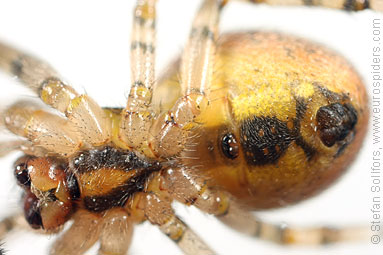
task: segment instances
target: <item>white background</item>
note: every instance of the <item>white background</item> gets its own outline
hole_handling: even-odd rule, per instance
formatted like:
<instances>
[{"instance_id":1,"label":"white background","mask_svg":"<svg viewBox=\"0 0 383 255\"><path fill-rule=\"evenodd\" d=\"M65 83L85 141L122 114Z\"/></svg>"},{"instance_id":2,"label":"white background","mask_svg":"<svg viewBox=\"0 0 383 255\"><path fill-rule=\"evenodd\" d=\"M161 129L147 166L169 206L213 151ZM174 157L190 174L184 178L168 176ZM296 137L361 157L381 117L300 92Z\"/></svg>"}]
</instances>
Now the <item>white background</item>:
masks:
<instances>
[{"instance_id":1,"label":"white background","mask_svg":"<svg viewBox=\"0 0 383 255\"><path fill-rule=\"evenodd\" d=\"M133 1L93 1L3 0L0 3L0 39L8 42L48 61L77 89L90 95L103 106L124 106L126 92L130 83L129 56L129 39L132 16ZM221 24L224 31L252 30L257 29L281 31L307 37L329 46L348 58L369 84L371 48L371 36L372 18L377 15L370 11L357 14L348 14L343 12L318 9L298 8L280 8L261 6L257 7L241 3L230 3L224 11ZM273 212L258 213L264 218L274 222L286 222L301 225L315 225L327 223L341 225L356 223L368 225L371 219L370 207L371 203L369 168L371 161L371 138L368 137L357 161L346 175L334 186L319 196L293 207ZM183 219L212 246L220 254L383 254L383 245L373 246L368 243L356 244L346 244L321 248L317 247L283 247L246 237L227 228L210 216L201 213L195 209L177 206L177 210ZM159 74L165 70L166 64L182 51L182 47L189 31L191 21L199 1L175 0L160 0L158 6L158 27L157 69ZM181 254L176 246L159 232L155 227L145 224L136 228L130 254ZM18 154L12 155L0 160L0 216L12 213L20 206L19 201L20 191L15 184L12 174L12 162ZM25 254L46 254L53 237L22 232L10 235L5 241L8 255ZM0 98L29 98L34 96L27 91L19 88L15 79L0 73ZM0 108L4 108L6 104L1 100Z\"/></svg>"}]
</instances>

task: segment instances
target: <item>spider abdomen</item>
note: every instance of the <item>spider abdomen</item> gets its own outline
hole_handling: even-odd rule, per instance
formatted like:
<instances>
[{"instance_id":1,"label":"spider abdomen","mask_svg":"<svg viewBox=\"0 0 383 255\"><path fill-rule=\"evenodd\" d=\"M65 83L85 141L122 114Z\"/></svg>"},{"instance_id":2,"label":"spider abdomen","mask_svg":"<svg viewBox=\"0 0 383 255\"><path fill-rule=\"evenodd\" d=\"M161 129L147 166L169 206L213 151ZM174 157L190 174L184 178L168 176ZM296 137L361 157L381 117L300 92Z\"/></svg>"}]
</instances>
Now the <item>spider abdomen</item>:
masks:
<instances>
[{"instance_id":1,"label":"spider abdomen","mask_svg":"<svg viewBox=\"0 0 383 255\"><path fill-rule=\"evenodd\" d=\"M252 209L278 207L297 202L321 191L341 175L357 153L366 131L366 126L369 114L367 96L363 83L351 65L343 58L326 48L302 39L276 33L254 32L223 35L219 43L209 108L198 119L200 125L196 132L199 136L191 139L189 149L183 152L185 165L191 166L195 165L201 173L208 175L212 186L223 187ZM166 88L174 90L176 85L173 78L162 81L157 93L165 93ZM222 142L229 133L232 138L230 146ZM162 106L166 105L170 98L162 101ZM230 156L232 151L236 152L235 157Z\"/></svg>"}]
</instances>

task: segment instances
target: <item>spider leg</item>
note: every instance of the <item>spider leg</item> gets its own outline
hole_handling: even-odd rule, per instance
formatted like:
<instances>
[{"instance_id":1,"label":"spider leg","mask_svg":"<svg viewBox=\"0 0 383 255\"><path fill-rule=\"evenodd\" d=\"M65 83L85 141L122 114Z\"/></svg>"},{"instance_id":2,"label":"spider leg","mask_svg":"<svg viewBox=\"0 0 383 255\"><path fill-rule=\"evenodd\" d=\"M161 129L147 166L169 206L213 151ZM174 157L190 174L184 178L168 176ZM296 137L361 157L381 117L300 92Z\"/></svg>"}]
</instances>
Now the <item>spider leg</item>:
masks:
<instances>
[{"instance_id":1,"label":"spider leg","mask_svg":"<svg viewBox=\"0 0 383 255\"><path fill-rule=\"evenodd\" d=\"M78 150L81 146L81 140L73 124L69 121L58 116L38 109L32 104L28 102L18 102L6 109L5 116L5 122L7 129L19 136L25 137L35 145L39 146L51 152L60 154L64 156L72 154Z\"/></svg>"},{"instance_id":2,"label":"spider leg","mask_svg":"<svg viewBox=\"0 0 383 255\"><path fill-rule=\"evenodd\" d=\"M147 193L142 193L140 200L140 207L143 211L146 219L154 225L158 225L161 231L166 235L187 255L192 255L196 254L205 255L210 255L215 254L195 232L190 229L188 225L181 220L174 212L172 206L166 191L158 191L156 192L150 191Z\"/></svg>"},{"instance_id":3,"label":"spider leg","mask_svg":"<svg viewBox=\"0 0 383 255\"><path fill-rule=\"evenodd\" d=\"M132 222L129 218L128 214L121 208L116 208L108 211L103 215L103 224L101 228L99 255L111 255L109 254L118 255L124 255L126 254L131 243L133 232L133 226Z\"/></svg>"},{"instance_id":4,"label":"spider leg","mask_svg":"<svg viewBox=\"0 0 383 255\"><path fill-rule=\"evenodd\" d=\"M98 146L103 144L111 139L111 130L110 123L106 114L100 106L86 94L79 95L73 88L54 78L45 81L42 85L40 92L40 98L47 104L65 114L68 120L75 126L77 131L81 134L82 141L93 146Z\"/></svg>"},{"instance_id":5,"label":"spider leg","mask_svg":"<svg viewBox=\"0 0 383 255\"><path fill-rule=\"evenodd\" d=\"M39 95L42 101L52 107L65 114L69 121L73 123L77 130L81 134L83 142L96 146L102 144L110 139L110 127L105 112L91 98L86 95L80 95L71 87L60 80L56 71L46 63L36 58L26 54L0 42L0 68L9 73L18 77L23 84Z\"/></svg>"},{"instance_id":6,"label":"spider leg","mask_svg":"<svg viewBox=\"0 0 383 255\"><path fill-rule=\"evenodd\" d=\"M34 144L29 141L25 140L11 140L7 141L1 141L0 146L0 158L6 156L10 153L14 151L19 150L23 151L24 153L28 155L32 155L38 157L43 157L48 154L47 150L42 147L38 147L33 145Z\"/></svg>"},{"instance_id":7,"label":"spider leg","mask_svg":"<svg viewBox=\"0 0 383 255\"><path fill-rule=\"evenodd\" d=\"M264 3L270 5L286 5L299 6L303 5L310 6L319 6L328 8L341 9L349 11L360 11L368 8L374 10L379 11L383 11L383 1L379 0L360 0L356 1L342 0L292 0L288 1L284 0L243 0L253 3Z\"/></svg>"},{"instance_id":8,"label":"spider leg","mask_svg":"<svg viewBox=\"0 0 383 255\"><path fill-rule=\"evenodd\" d=\"M190 229L189 226L180 219L174 214L173 217L167 221L164 225L160 226L160 230L164 233L176 243L181 249L185 254L190 255L196 254L203 255L211 255L215 254L202 240L199 236Z\"/></svg>"},{"instance_id":9,"label":"spider leg","mask_svg":"<svg viewBox=\"0 0 383 255\"><path fill-rule=\"evenodd\" d=\"M155 18L156 14L155 12L156 0L137 1L134 13L133 28L131 43L131 58L132 82L129 94L126 108L122 112L122 120L120 123L120 139L129 147L143 150L148 145L143 141L146 141L153 117L153 109L151 109L152 94L155 83Z\"/></svg>"},{"instance_id":10,"label":"spider leg","mask_svg":"<svg viewBox=\"0 0 383 255\"><path fill-rule=\"evenodd\" d=\"M322 226L324 227L291 227L283 223L279 224L274 224L262 221L251 213L251 212L243 208L234 201L230 201L230 205L226 213L216 217L230 227L240 232L265 240L281 244L291 244L314 245L322 245L330 243L335 243L347 241L356 241L367 240L369 229L365 226L352 226L341 228Z\"/></svg>"},{"instance_id":11,"label":"spider leg","mask_svg":"<svg viewBox=\"0 0 383 255\"><path fill-rule=\"evenodd\" d=\"M17 76L21 82L37 94L38 94L42 84L49 78L55 77L59 77L58 73L48 64L36 58L32 57L9 46L0 42L0 68L9 74Z\"/></svg>"},{"instance_id":12,"label":"spider leg","mask_svg":"<svg viewBox=\"0 0 383 255\"><path fill-rule=\"evenodd\" d=\"M185 169L171 169L165 174L163 187L179 201L187 205L193 205L203 211L214 215L225 224L238 231L255 237L260 239L282 244L304 244L312 245L325 244L335 242L364 240L368 235L368 228L364 227L348 227L340 229L329 227L307 228L291 228L284 224L272 224L264 222L257 218L249 211L245 209L226 193L218 189L210 189L204 179L199 176L192 175ZM173 181L177 178L177 182Z\"/></svg>"},{"instance_id":13,"label":"spider leg","mask_svg":"<svg viewBox=\"0 0 383 255\"><path fill-rule=\"evenodd\" d=\"M195 121L201 112L207 107L209 99L209 90L211 83L218 30L219 13L222 6L222 2L217 0L205 0L198 12L194 20L189 39L182 55L181 72L181 86L182 96L169 111L160 115L154 123L151 129L150 145L155 155L163 157L173 156L182 151L187 140L188 135L188 131L195 127Z\"/></svg>"},{"instance_id":14,"label":"spider leg","mask_svg":"<svg viewBox=\"0 0 383 255\"><path fill-rule=\"evenodd\" d=\"M205 255L215 254L204 242L201 238L190 229L175 213L171 204L173 199L162 185L163 181L162 175L160 172L152 175L151 179L147 185L147 188L145 192L136 193L132 200L128 205L127 209L132 217L136 222L140 222L146 219L151 223L158 226L160 230L170 238L185 254L190 255L198 254Z\"/></svg>"},{"instance_id":15,"label":"spider leg","mask_svg":"<svg viewBox=\"0 0 383 255\"><path fill-rule=\"evenodd\" d=\"M98 239L100 235L102 223L102 217L88 212L83 210L79 210L74 216L74 221L70 228L63 233L55 242L51 248L50 255L81 255L87 251L91 246L93 246Z\"/></svg>"},{"instance_id":16,"label":"spider leg","mask_svg":"<svg viewBox=\"0 0 383 255\"><path fill-rule=\"evenodd\" d=\"M0 157L3 157L16 150L20 150L20 149L25 143L25 141L17 140L11 140L9 141L1 141L0 146Z\"/></svg>"}]
</instances>

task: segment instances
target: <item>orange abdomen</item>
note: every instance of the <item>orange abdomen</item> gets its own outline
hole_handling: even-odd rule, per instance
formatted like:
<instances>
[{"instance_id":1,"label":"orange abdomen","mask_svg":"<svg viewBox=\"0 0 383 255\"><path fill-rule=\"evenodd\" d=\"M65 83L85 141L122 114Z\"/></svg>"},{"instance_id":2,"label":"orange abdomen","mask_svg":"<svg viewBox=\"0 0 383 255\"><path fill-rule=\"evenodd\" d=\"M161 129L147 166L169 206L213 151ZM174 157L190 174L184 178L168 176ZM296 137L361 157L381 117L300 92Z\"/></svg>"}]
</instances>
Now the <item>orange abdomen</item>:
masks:
<instances>
[{"instance_id":1,"label":"orange abdomen","mask_svg":"<svg viewBox=\"0 0 383 255\"><path fill-rule=\"evenodd\" d=\"M207 175L211 186L222 187L252 209L258 209L278 207L297 202L321 191L336 180L344 171L358 152L365 134L369 116L368 101L365 88L359 76L347 61L330 50L307 41L275 33L256 33L228 34L221 39L217 57L209 109L198 120L201 124L196 132L197 136L190 140L189 146L182 156L183 163L200 175ZM164 81L163 85L174 87L174 83Z\"/></svg>"}]
</instances>

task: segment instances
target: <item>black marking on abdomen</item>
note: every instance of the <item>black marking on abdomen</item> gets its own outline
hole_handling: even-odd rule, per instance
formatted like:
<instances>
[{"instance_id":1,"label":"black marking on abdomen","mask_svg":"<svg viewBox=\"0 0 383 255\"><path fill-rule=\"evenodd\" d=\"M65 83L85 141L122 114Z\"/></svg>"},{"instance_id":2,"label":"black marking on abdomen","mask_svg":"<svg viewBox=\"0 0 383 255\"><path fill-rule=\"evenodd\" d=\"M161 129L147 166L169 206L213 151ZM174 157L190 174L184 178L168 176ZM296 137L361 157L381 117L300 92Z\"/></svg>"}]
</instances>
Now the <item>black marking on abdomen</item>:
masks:
<instances>
[{"instance_id":1,"label":"black marking on abdomen","mask_svg":"<svg viewBox=\"0 0 383 255\"><path fill-rule=\"evenodd\" d=\"M300 132L300 123L302 120L307 109L307 104L305 103L303 98L296 98L296 118L292 120L292 127L288 127L288 122L282 121L275 117L255 117L245 120L241 126L240 131L240 137L246 160L253 165L258 165L273 164L277 162L280 157L284 154L291 142L295 141L296 145L300 146L303 150L308 160L311 160L316 153L315 148L311 146L305 141Z\"/></svg>"},{"instance_id":2,"label":"black marking on abdomen","mask_svg":"<svg viewBox=\"0 0 383 255\"><path fill-rule=\"evenodd\" d=\"M348 95L343 93L336 93L324 87L324 86L317 82L312 82L313 85L318 91L320 93L327 99L329 104L341 102L349 101L350 99Z\"/></svg>"},{"instance_id":3,"label":"black marking on abdomen","mask_svg":"<svg viewBox=\"0 0 383 255\"><path fill-rule=\"evenodd\" d=\"M300 146L303 150L305 154L307 159L310 160L311 160L314 155L316 154L316 150L305 141L302 136L298 136L295 142L296 144L296 145Z\"/></svg>"},{"instance_id":4,"label":"black marking on abdomen","mask_svg":"<svg viewBox=\"0 0 383 255\"><path fill-rule=\"evenodd\" d=\"M286 123L275 117L253 117L253 118L245 120L240 129L241 143L245 153L245 157L248 162L253 165L262 165L275 163L284 153L291 142L297 138L289 130Z\"/></svg>"},{"instance_id":5,"label":"black marking on abdomen","mask_svg":"<svg viewBox=\"0 0 383 255\"><path fill-rule=\"evenodd\" d=\"M300 97L299 97L297 98L296 99L296 117L294 123L295 121L295 127L299 129L300 129L299 124L300 126L300 122L304 116L305 112L306 114L307 107L307 103L305 103L304 99Z\"/></svg>"}]
</instances>

